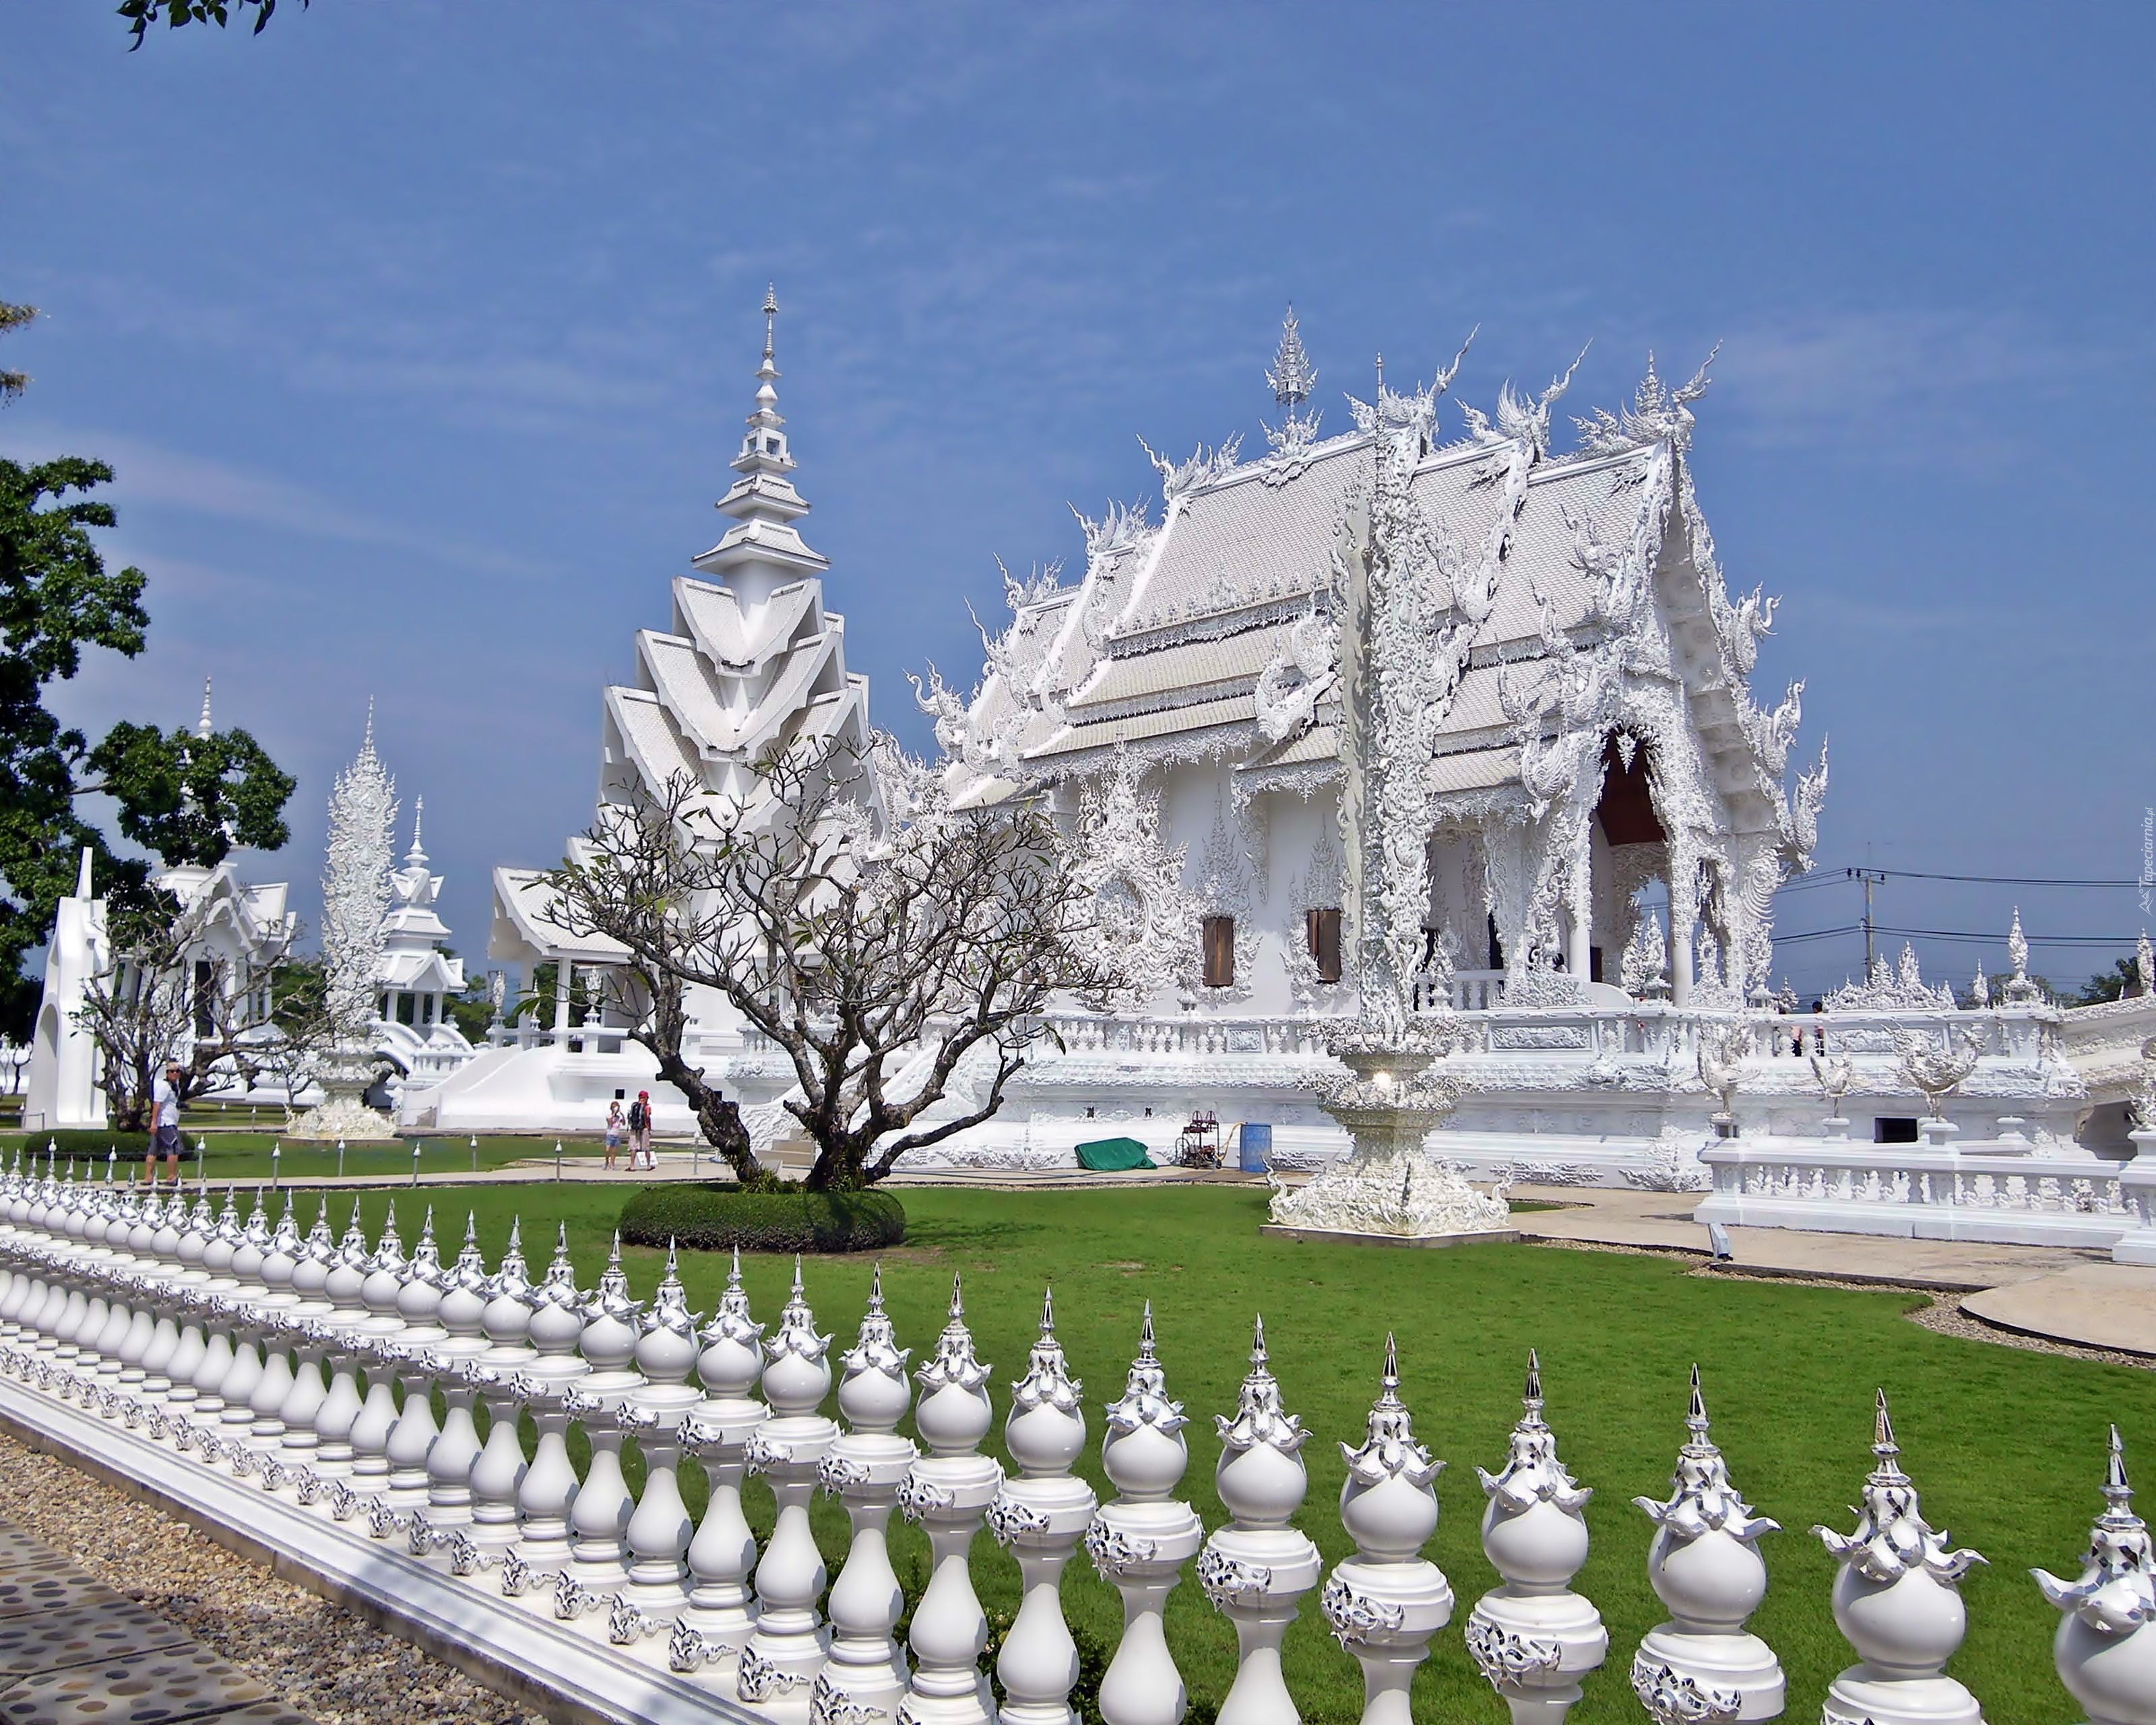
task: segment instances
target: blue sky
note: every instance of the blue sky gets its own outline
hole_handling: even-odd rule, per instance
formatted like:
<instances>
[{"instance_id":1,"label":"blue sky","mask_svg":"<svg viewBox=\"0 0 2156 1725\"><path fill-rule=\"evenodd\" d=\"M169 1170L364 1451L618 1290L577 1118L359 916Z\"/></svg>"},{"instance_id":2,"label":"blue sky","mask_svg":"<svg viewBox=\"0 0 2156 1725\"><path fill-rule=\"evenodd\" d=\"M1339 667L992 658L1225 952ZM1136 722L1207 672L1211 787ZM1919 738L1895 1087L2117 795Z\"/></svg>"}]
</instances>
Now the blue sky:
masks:
<instances>
[{"instance_id":1,"label":"blue sky","mask_svg":"<svg viewBox=\"0 0 2156 1725\"><path fill-rule=\"evenodd\" d=\"M1166 7L285 4L262 37L189 28L127 53L124 28L90 0L7 9L0 293L47 313L5 356L37 382L0 420L0 451L99 454L118 469L112 552L149 572L153 645L139 661L92 663L59 703L81 721L189 719L213 671L220 721L249 726L301 778L287 872L311 916L328 778L355 748L368 696L401 790L420 793L461 949L483 950L491 865L547 862L590 813L602 681L627 674L632 630L665 621L667 580L709 543L757 359L763 284L778 281L783 396L816 543L880 721L926 746L901 675L933 659L957 680L979 660L964 603L1000 608L996 565L1078 556L1069 511L1150 490L1136 433L1170 451L1257 429L1281 309L1296 302L1332 428L1381 347L1394 375L1426 375L1481 326L1454 393L1486 406L1507 377L1538 386L1593 340L1566 407L1616 404L1651 348L1676 372L1723 343L1697 437L1697 481L1731 581L1784 596L1758 686L1807 678L1805 737L1834 742L1820 862L1970 874L2133 878L2151 772L2151 170L2145 85L2156 16L2141 7ZM1895 882L1881 891L1881 921L1929 929L2000 929L2016 896L2035 934L2133 932L2135 894ZM1785 947L1785 968L1809 991L1855 963L1849 940ZM1851 922L1858 901L1840 886L1791 898L1785 932ZM2037 968L2074 978L2106 955L2051 949ZM1957 976L2002 952L1931 943Z\"/></svg>"}]
</instances>

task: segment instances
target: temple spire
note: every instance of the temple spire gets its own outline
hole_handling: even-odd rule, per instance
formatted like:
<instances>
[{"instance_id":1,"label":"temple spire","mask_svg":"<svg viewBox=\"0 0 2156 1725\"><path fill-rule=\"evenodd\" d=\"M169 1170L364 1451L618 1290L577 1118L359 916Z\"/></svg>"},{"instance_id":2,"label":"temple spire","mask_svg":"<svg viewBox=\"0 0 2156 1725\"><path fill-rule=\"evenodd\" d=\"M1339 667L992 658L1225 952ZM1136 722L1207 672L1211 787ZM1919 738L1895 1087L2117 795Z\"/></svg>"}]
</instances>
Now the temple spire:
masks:
<instances>
[{"instance_id":1,"label":"temple spire","mask_svg":"<svg viewBox=\"0 0 2156 1725\"><path fill-rule=\"evenodd\" d=\"M412 845L405 857L407 865L412 867L423 866L428 860L427 854L424 850L422 841L422 830L424 817L424 794L415 797L414 826Z\"/></svg>"},{"instance_id":2,"label":"temple spire","mask_svg":"<svg viewBox=\"0 0 2156 1725\"><path fill-rule=\"evenodd\" d=\"M1276 403L1293 411L1309 400L1318 378L1300 338L1298 321L1291 302L1286 310L1273 367L1266 373L1266 382L1274 392Z\"/></svg>"},{"instance_id":3,"label":"temple spire","mask_svg":"<svg viewBox=\"0 0 2156 1725\"><path fill-rule=\"evenodd\" d=\"M212 677L206 674L202 705L194 732L198 739L208 739L214 733L212 715Z\"/></svg>"},{"instance_id":4,"label":"temple spire","mask_svg":"<svg viewBox=\"0 0 2156 1725\"><path fill-rule=\"evenodd\" d=\"M775 360L775 321L779 309L773 283L762 305L766 327L753 408L738 453L730 465L739 476L716 507L735 521L718 545L694 560L703 572L734 577L743 589L757 598L781 582L824 571L829 562L803 542L792 524L810 508L788 477L795 466L775 385L781 374Z\"/></svg>"}]
</instances>

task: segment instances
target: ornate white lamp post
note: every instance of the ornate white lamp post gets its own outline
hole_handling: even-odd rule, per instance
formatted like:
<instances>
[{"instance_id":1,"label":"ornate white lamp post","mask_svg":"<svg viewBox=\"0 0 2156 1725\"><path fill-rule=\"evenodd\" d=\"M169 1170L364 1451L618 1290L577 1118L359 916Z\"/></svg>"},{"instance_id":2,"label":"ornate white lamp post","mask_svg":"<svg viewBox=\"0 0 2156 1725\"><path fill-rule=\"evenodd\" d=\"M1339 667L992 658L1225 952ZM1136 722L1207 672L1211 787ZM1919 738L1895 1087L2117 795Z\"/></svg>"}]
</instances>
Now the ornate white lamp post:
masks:
<instances>
[{"instance_id":1,"label":"ornate white lamp post","mask_svg":"<svg viewBox=\"0 0 2156 1725\"><path fill-rule=\"evenodd\" d=\"M2089 1713L2091 1725L2156 1725L2156 1555L2146 1523L2133 1513L2119 1434L2112 1426L2102 1512L2094 1522L2081 1577L2069 1584L2040 1568L2031 1572L2047 1600L2064 1615L2053 1644L2055 1661L2061 1682Z\"/></svg>"},{"instance_id":2,"label":"ornate white lamp post","mask_svg":"<svg viewBox=\"0 0 2156 1725\"><path fill-rule=\"evenodd\" d=\"M1102 1579L1117 1588L1124 1606L1125 1631L1101 1684L1100 1707L1107 1725L1178 1725L1187 1708L1188 1694L1166 1641L1163 1617L1168 1597L1178 1583L1180 1568L1198 1550L1204 1537L1202 1523L1187 1503L1171 1498L1188 1463L1182 1404L1168 1398L1164 1372L1156 1356L1153 1321L1149 1301L1144 1309L1138 1354L1130 1368L1123 1397L1106 1407L1102 1466L1119 1495L1098 1512L1086 1535L1086 1547Z\"/></svg>"},{"instance_id":3,"label":"ornate white lamp post","mask_svg":"<svg viewBox=\"0 0 2156 1725\"><path fill-rule=\"evenodd\" d=\"M998 1716L1000 1725L1073 1725L1068 1695L1078 1676L1078 1652L1063 1615L1060 1592L1060 1576L1088 1527L1098 1503L1088 1485L1070 1474L1070 1465L1084 1450L1086 1434L1079 1382L1068 1376L1062 1348L1054 1334L1052 1291L1045 1295L1040 1336L1030 1352L1027 1375L1016 1382L1005 1428L1005 1445L1021 1471L1019 1479L1007 1481L987 1514L992 1533L1015 1555L1024 1579L1021 1608L999 1652L997 1670L1007 1697Z\"/></svg>"},{"instance_id":4,"label":"ornate white lamp post","mask_svg":"<svg viewBox=\"0 0 2156 1725\"><path fill-rule=\"evenodd\" d=\"M736 1690L742 1701L762 1706L788 1725L800 1725L808 1718L812 1687L829 1651L829 1634L816 1609L827 1575L810 1527L808 1505L815 1491L819 1466L838 1435L836 1425L817 1411L830 1387L829 1337L817 1335L813 1312L805 1298L797 1257L790 1298L782 1311L778 1333L766 1340L762 1387L774 1414L747 1441L747 1464L769 1478L778 1507L773 1533L755 1573L758 1608L755 1629L738 1659Z\"/></svg>"},{"instance_id":5,"label":"ornate white lamp post","mask_svg":"<svg viewBox=\"0 0 2156 1725\"><path fill-rule=\"evenodd\" d=\"M971 1332L964 1322L962 1288L955 1276L949 1317L932 1356L916 1374L920 1389L915 1425L929 1454L915 1463L898 1500L906 1515L922 1526L931 1544L933 1567L929 1584L916 1605L908 1640L916 1664L903 1711L920 1725L986 1725L993 1713L986 1676L978 1666L987 1640L987 1621L970 1581L969 1548L1003 1481L998 1464L978 1454L978 1445L993 1425L993 1411L984 1386L991 1368L975 1358Z\"/></svg>"},{"instance_id":6,"label":"ornate white lamp post","mask_svg":"<svg viewBox=\"0 0 2156 1725\"><path fill-rule=\"evenodd\" d=\"M1365 1684L1364 1725L1412 1725L1408 1693L1416 1669L1427 1657L1430 1638L1451 1618L1454 1595L1440 1569L1420 1556L1423 1547L1435 1529L1439 1511L1432 1482L1442 1467L1414 1437L1409 1411L1398 1397L1399 1373L1394 1339L1389 1332L1380 1396L1370 1409L1365 1440L1359 1449L1341 1445L1348 1471L1340 1500L1342 1524L1357 1543L1357 1555L1337 1566L1321 1594L1321 1607L1337 1640L1362 1666Z\"/></svg>"},{"instance_id":7,"label":"ornate white lamp post","mask_svg":"<svg viewBox=\"0 0 2156 1725\"><path fill-rule=\"evenodd\" d=\"M829 1595L831 1651L812 1696L812 1713L818 1720L833 1722L895 1716L911 1675L892 1631L903 1609L903 1594L888 1558L886 1529L917 1450L894 1430L912 1402L906 1370L911 1351L897 1348L893 1326L884 1308L879 1266L873 1273L869 1304L854 1348L840 1358L844 1373L837 1399L849 1426L824 1456L819 1472L823 1488L841 1497L852 1531L848 1556Z\"/></svg>"},{"instance_id":8,"label":"ornate white lamp post","mask_svg":"<svg viewBox=\"0 0 2156 1725\"><path fill-rule=\"evenodd\" d=\"M1489 1500L1482 1522L1482 1548L1504 1583L1479 1599L1466 1630L1466 1647L1507 1707L1514 1725L1558 1725L1581 1697L1580 1676L1601 1666L1609 1640L1596 1609L1568 1587L1589 1553L1589 1534L1581 1511L1594 1492L1578 1486L1557 1456L1555 1435L1545 1422L1538 1358L1531 1351L1521 1420L1514 1426L1507 1463L1496 1476L1476 1470Z\"/></svg>"},{"instance_id":9,"label":"ornate white lamp post","mask_svg":"<svg viewBox=\"0 0 2156 1725\"><path fill-rule=\"evenodd\" d=\"M1315 1544L1288 1523L1307 1491L1306 1471L1298 1452L1310 1435L1281 1408L1279 1386L1269 1371L1261 1317L1255 1327L1250 1373L1243 1381L1235 1416L1215 1416L1222 1450L1216 1469L1215 1488L1233 1520L1212 1535L1198 1561L1198 1579L1214 1606L1235 1624L1239 1645L1238 1673L1219 1710L1219 1725L1291 1725L1299 1717L1281 1675L1279 1645L1298 1613L1298 1602L1318 1581L1322 1563Z\"/></svg>"},{"instance_id":10,"label":"ornate white lamp post","mask_svg":"<svg viewBox=\"0 0 2156 1725\"><path fill-rule=\"evenodd\" d=\"M1945 1535L1931 1528L1922 1517L1915 1485L1901 1468L1884 1390L1877 1395L1873 1452L1878 1462L1866 1481L1857 1527L1849 1537L1822 1527L1814 1529L1840 1565L1831 1596L1836 1624L1863 1661L1838 1676L1830 1687L1824 1718L1831 1725L1981 1725L1982 1712L1966 1688L1941 1670L1966 1635L1966 1615L1957 1584L1971 1566L1985 1559L1972 1550L1948 1553Z\"/></svg>"},{"instance_id":11,"label":"ornate white lamp post","mask_svg":"<svg viewBox=\"0 0 2156 1725\"><path fill-rule=\"evenodd\" d=\"M1697 1364L1691 1373L1687 1428L1668 1500L1634 1499L1656 1527L1648 1558L1650 1581L1674 1618L1646 1635L1632 1662L1633 1690L1656 1725L1688 1725L1707 1720L1750 1721L1777 1717L1784 1709L1784 1679L1771 1648L1743 1626L1767 1592L1767 1571L1755 1544L1779 1524L1753 1514L1728 1479L1725 1461L1712 1439Z\"/></svg>"}]
</instances>

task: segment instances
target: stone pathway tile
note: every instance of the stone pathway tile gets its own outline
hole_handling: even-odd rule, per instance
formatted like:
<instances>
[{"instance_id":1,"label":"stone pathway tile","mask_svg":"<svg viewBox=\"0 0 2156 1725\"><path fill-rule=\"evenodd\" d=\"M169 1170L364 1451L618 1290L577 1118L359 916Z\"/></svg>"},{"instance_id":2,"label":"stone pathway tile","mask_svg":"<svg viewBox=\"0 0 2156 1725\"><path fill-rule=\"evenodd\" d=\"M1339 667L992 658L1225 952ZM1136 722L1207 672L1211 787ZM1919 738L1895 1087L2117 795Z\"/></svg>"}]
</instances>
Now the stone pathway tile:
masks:
<instances>
[{"instance_id":1,"label":"stone pathway tile","mask_svg":"<svg viewBox=\"0 0 2156 1725\"><path fill-rule=\"evenodd\" d=\"M311 1725L262 1683L162 1616L90 1577L69 1559L8 1522L0 1521L0 1725Z\"/></svg>"}]
</instances>

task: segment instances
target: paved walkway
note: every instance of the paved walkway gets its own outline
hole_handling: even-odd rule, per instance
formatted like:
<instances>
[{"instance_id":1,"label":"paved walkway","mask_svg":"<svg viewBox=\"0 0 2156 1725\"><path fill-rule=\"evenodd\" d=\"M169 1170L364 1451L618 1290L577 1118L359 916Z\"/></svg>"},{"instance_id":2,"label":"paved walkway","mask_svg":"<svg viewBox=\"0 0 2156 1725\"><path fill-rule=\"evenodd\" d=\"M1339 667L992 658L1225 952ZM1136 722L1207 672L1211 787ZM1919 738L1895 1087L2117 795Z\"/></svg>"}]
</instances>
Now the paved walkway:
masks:
<instances>
[{"instance_id":1,"label":"paved walkway","mask_svg":"<svg viewBox=\"0 0 2156 1725\"><path fill-rule=\"evenodd\" d=\"M1904 1239L1778 1229L1731 1228L1732 1267L1736 1272L1905 1286L1962 1295L1961 1308L1973 1317L2002 1328L2082 1346L2156 1357L2156 1270L2114 1265L2105 1253L2073 1248ZM1562 1204L1565 1208L1517 1214L1513 1220L1522 1238L1710 1254L1707 1229L1691 1219L1697 1195L1594 1189L1515 1186L1514 1199Z\"/></svg>"},{"instance_id":2,"label":"paved walkway","mask_svg":"<svg viewBox=\"0 0 2156 1725\"><path fill-rule=\"evenodd\" d=\"M206 1725L311 1725L309 1720L182 1630L90 1576L74 1562L5 1522L0 1520L0 1720L9 1725L170 1725L170 1722L201 1721Z\"/></svg>"}]
</instances>

